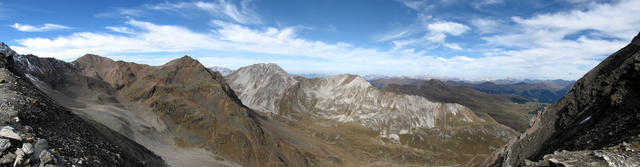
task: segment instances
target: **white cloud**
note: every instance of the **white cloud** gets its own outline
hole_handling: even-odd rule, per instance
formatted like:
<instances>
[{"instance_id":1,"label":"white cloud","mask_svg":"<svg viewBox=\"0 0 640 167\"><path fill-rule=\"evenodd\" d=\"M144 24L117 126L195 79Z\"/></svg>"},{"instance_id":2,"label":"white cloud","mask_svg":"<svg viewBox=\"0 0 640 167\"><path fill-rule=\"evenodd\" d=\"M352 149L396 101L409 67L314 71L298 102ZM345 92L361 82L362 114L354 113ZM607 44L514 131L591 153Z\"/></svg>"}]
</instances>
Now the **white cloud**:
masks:
<instances>
[{"instance_id":1,"label":"white cloud","mask_svg":"<svg viewBox=\"0 0 640 167\"><path fill-rule=\"evenodd\" d=\"M456 36L461 34L471 29L467 26L459 23L447 21L438 21L427 26L429 30L433 32L444 33Z\"/></svg>"},{"instance_id":2,"label":"white cloud","mask_svg":"<svg viewBox=\"0 0 640 167\"><path fill-rule=\"evenodd\" d=\"M228 19L242 24L258 24L262 23L261 17L257 14L250 8L250 4L251 0L244 0L240 2L240 8L231 1L223 0L219 0L216 2L205 2L201 1L195 2L188 2L172 3L168 2L160 4L147 6L149 9L167 11L177 12L183 15L189 15L186 13L194 11L194 9L206 12L211 15L216 17Z\"/></svg>"},{"instance_id":3,"label":"white cloud","mask_svg":"<svg viewBox=\"0 0 640 167\"><path fill-rule=\"evenodd\" d=\"M51 38L28 38L17 40L19 46L12 47L21 53L31 53L42 56L61 58L68 60L90 52L113 57L121 55L141 55L162 53L164 58L168 55L180 56L186 54L196 57L206 65L222 65L235 68L253 63L264 62L278 63L291 72L296 73L315 72L368 74L372 72L395 75L410 75L429 74L456 77L532 78L551 79L576 79L598 63L601 59L627 44L640 28L640 20L627 13L637 13L637 9L628 6L639 5L631 1L622 1L611 5L604 4L594 5L590 9L539 15L528 18L513 18L508 32L494 32L481 38L488 42L480 47L457 41L448 41L447 37L456 35L463 36L472 29L468 26L461 23L441 20L425 22L421 30L412 32L413 38L401 35L391 41L397 48L385 50L358 47L348 43L329 43L302 38L298 34L302 29L294 27L275 28L271 27L255 28L230 21L213 20L210 24L215 27L208 32L196 32L182 26L162 25L130 19L125 26L133 32L129 34L82 32ZM418 50L407 46L419 44L423 47L444 47L465 52L475 52L485 56L443 55L432 55L429 50ZM601 15L612 17L615 13L624 14L612 19L600 20ZM591 16L602 23L588 23ZM158 59L140 59L141 64ZM139 60L135 57L126 60ZM586 30L592 33L582 34Z\"/></svg>"},{"instance_id":4,"label":"white cloud","mask_svg":"<svg viewBox=\"0 0 640 167\"><path fill-rule=\"evenodd\" d=\"M529 19L525 19L518 17L513 17L513 21L520 25L526 29L533 29L560 32L564 35L584 30L595 30L600 32L605 35L621 39L626 39L634 35L639 31L640 23L640 18L630 13L640 13L640 1L634 0L624 0L613 4L593 4L588 10L573 10L565 12L538 15Z\"/></svg>"},{"instance_id":5,"label":"white cloud","mask_svg":"<svg viewBox=\"0 0 640 167\"><path fill-rule=\"evenodd\" d=\"M135 34L135 31L127 27L121 26L106 26L105 28L112 31L121 33L130 34Z\"/></svg>"},{"instance_id":6,"label":"white cloud","mask_svg":"<svg viewBox=\"0 0 640 167\"><path fill-rule=\"evenodd\" d=\"M435 21L437 22L428 23L423 30L407 30L406 32L396 35L388 35L384 38L401 38L402 36L406 36L407 32L410 31L416 32L417 31L427 31L420 37L410 37L401 39L393 40L392 43L394 45L394 49L401 49L405 47L410 46L416 45L424 47L430 49L436 48L440 46L444 46L453 49L459 50L460 48L452 44L444 45L448 35L454 36L458 36L470 30L470 27L463 24L458 23L449 21Z\"/></svg>"},{"instance_id":7,"label":"white cloud","mask_svg":"<svg viewBox=\"0 0 640 167\"><path fill-rule=\"evenodd\" d=\"M19 31L28 32L39 32L56 30L65 29L70 29L70 27L62 25L54 24L48 24L50 23L45 24L42 26L38 27L26 24L25 24L16 23L11 26L12 27Z\"/></svg>"},{"instance_id":8,"label":"white cloud","mask_svg":"<svg viewBox=\"0 0 640 167\"><path fill-rule=\"evenodd\" d=\"M515 25L510 26L508 31L494 35L482 37L492 46L512 48L497 52L497 56L491 57L502 57L497 62L523 63L530 64L522 68L531 70L526 72L533 71L551 76L558 75L558 77L565 75L571 78L577 78L596 65L601 59L627 44L640 29L640 18L629 14L640 12L640 1L623 0L612 4L594 4L584 10L571 10L566 12L552 13L536 15L530 18L513 17L512 20Z\"/></svg>"}]
</instances>

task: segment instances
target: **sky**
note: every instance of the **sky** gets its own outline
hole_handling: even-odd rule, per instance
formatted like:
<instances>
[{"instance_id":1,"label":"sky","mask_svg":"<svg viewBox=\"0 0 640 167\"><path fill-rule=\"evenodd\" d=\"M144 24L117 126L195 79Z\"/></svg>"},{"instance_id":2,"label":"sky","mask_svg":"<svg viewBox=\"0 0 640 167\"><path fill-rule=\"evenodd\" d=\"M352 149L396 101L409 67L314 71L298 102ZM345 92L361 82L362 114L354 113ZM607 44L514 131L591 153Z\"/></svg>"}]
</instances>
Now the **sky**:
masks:
<instances>
[{"instance_id":1,"label":"sky","mask_svg":"<svg viewBox=\"0 0 640 167\"><path fill-rule=\"evenodd\" d=\"M188 55L198 60L206 66L221 66L233 69L257 63L276 63L289 72L297 74L311 73L328 74L350 73L364 75L373 74L399 76L441 76L472 79L501 78L532 79L578 79L610 54L625 46L640 30L640 0L620 0L608 1L574 0L529 1L515 0L320 0L223 0L203 1L117 0L103 1L69 0L51 1L29 0L1 0L0 8L0 39L21 54L31 54L71 61L88 53L96 54L114 59L153 65L161 65L173 59Z\"/></svg>"}]
</instances>

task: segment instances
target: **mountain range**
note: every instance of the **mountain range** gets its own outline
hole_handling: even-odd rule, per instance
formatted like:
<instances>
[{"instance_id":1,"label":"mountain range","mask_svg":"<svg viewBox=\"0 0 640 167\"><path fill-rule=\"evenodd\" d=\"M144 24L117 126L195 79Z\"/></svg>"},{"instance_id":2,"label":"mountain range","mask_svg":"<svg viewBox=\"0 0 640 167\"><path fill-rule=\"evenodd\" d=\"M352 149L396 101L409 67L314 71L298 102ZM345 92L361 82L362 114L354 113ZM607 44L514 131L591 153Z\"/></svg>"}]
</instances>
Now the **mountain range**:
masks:
<instances>
[{"instance_id":1,"label":"mountain range","mask_svg":"<svg viewBox=\"0 0 640 167\"><path fill-rule=\"evenodd\" d=\"M468 107L476 114L486 119L494 119L498 122L518 131L525 131L528 127L529 119L534 116L536 111L540 110L546 105L537 101L537 99L510 94L490 94L478 91L468 86L450 86L439 80L433 79L427 81L414 79L388 80L374 80L370 82L373 84L386 84L381 90L393 92L421 96L433 101L461 104ZM390 80L394 83L389 84Z\"/></svg>"},{"instance_id":2,"label":"mountain range","mask_svg":"<svg viewBox=\"0 0 640 167\"><path fill-rule=\"evenodd\" d=\"M450 165L467 161L479 155L485 154L519 133L490 119L483 119L477 116L468 108L458 104L433 102L423 97L396 93L378 90L363 78L357 75L345 74L324 78L314 78L310 79L291 75L275 64L257 64L240 68L228 76L227 80L231 87L238 95L242 102L251 108L285 122L306 128L319 128L315 125L310 127L308 122L324 122L321 128L330 129L337 126L339 131L352 131L351 136L344 136L345 140L353 140L353 143L367 143L363 136L368 136L372 139L379 138L386 142L395 143L423 150L433 152L422 156L438 161L426 161L430 164ZM367 129L367 133L358 134L350 128ZM440 154L446 152L447 157Z\"/></svg>"},{"instance_id":3,"label":"mountain range","mask_svg":"<svg viewBox=\"0 0 640 167\"><path fill-rule=\"evenodd\" d=\"M3 126L0 131L1 164L32 166L60 165L67 166L354 166L634 166L640 163L640 111L640 33L630 44L610 56L576 82L557 80L553 81L493 82L472 83L408 78L385 78L369 80L357 75L347 74L310 78L290 74L275 64L256 64L240 68L225 76L221 74L222 68L207 68L194 58L185 56L157 66L118 61L89 53L71 62L16 53L3 43L0 44L0 108Z\"/></svg>"},{"instance_id":4,"label":"mountain range","mask_svg":"<svg viewBox=\"0 0 640 167\"><path fill-rule=\"evenodd\" d=\"M234 71L226 67L213 66L213 67L208 68L211 69L213 71L215 71L219 73L224 76L226 76L232 73Z\"/></svg>"}]
</instances>

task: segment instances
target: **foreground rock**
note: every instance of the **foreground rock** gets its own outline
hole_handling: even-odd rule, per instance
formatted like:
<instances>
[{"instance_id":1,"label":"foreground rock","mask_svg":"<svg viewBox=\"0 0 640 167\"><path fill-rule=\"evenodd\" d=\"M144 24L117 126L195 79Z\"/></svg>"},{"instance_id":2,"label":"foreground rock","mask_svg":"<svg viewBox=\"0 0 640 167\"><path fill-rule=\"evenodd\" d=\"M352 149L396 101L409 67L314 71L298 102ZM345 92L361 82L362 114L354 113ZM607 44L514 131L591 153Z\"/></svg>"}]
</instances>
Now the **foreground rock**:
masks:
<instances>
[{"instance_id":1,"label":"foreground rock","mask_svg":"<svg viewBox=\"0 0 640 167\"><path fill-rule=\"evenodd\" d=\"M544 162L564 164L593 162L593 164L580 164L576 166L597 166L604 163L610 166L640 166L640 156L632 150L620 150L606 148L618 145L629 145L627 143L635 143L639 142L640 123L640 34L637 35L630 44L610 56L580 79L568 94L557 102L548 107L534 118L532 125L520 138L507 146L500 154L489 161L492 166L546 166ZM541 161L541 163L531 163ZM565 150L570 152L561 152Z\"/></svg>"}]
</instances>

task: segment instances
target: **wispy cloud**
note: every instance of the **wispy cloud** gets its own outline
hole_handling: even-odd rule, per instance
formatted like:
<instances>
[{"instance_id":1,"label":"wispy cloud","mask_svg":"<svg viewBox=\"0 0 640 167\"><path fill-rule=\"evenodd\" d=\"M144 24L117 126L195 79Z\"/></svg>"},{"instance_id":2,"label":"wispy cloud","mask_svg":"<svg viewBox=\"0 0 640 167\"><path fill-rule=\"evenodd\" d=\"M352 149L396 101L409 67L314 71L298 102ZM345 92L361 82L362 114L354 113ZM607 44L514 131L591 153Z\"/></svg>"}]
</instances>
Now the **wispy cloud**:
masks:
<instances>
[{"instance_id":1,"label":"wispy cloud","mask_svg":"<svg viewBox=\"0 0 640 167\"><path fill-rule=\"evenodd\" d=\"M425 29L426 33L420 37L414 38L410 38L412 37L402 39L394 40L392 42L394 46L394 49L400 49L404 48L408 46L416 45L433 49L438 47L443 46L456 50L462 50L459 45L455 44L451 44L445 45L447 36L458 36L470 30L470 27L460 23L448 21L436 21L425 25Z\"/></svg>"},{"instance_id":2,"label":"wispy cloud","mask_svg":"<svg viewBox=\"0 0 640 167\"><path fill-rule=\"evenodd\" d=\"M484 7L487 6L503 3L505 1L503 0L480 0L482 1L478 1L471 3L472 7L473 7L479 10L483 10Z\"/></svg>"},{"instance_id":3,"label":"wispy cloud","mask_svg":"<svg viewBox=\"0 0 640 167\"><path fill-rule=\"evenodd\" d=\"M10 26L16 29L16 30L26 32L39 32L57 30L65 29L69 29L72 28L67 26L55 24L50 24L48 23L43 25L39 27L34 26L26 24L24 24L16 23Z\"/></svg>"},{"instance_id":4,"label":"wispy cloud","mask_svg":"<svg viewBox=\"0 0 640 167\"><path fill-rule=\"evenodd\" d=\"M132 16L140 16L144 15L145 11L141 9L131 8L117 8L113 10L106 12L96 14L95 17L113 17Z\"/></svg>"},{"instance_id":5,"label":"wispy cloud","mask_svg":"<svg viewBox=\"0 0 640 167\"><path fill-rule=\"evenodd\" d=\"M224 0L219 0L216 2L205 2L201 1L195 2L185 2L173 3L167 2L159 4L151 5L147 5L148 9L164 11L176 12L182 15L186 15L193 10L203 11L211 15L216 17L228 19L238 23L245 24L258 24L262 23L261 17L256 13L252 10L250 6L251 0L245 0L241 1L239 6L230 1Z\"/></svg>"},{"instance_id":6,"label":"wispy cloud","mask_svg":"<svg viewBox=\"0 0 640 167\"><path fill-rule=\"evenodd\" d=\"M481 34L494 33L499 31L501 27L503 30L505 27L505 25L503 25L498 21L492 19L484 18L477 18L470 21L471 25L473 25Z\"/></svg>"}]
</instances>

